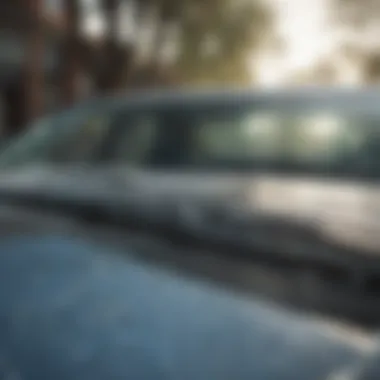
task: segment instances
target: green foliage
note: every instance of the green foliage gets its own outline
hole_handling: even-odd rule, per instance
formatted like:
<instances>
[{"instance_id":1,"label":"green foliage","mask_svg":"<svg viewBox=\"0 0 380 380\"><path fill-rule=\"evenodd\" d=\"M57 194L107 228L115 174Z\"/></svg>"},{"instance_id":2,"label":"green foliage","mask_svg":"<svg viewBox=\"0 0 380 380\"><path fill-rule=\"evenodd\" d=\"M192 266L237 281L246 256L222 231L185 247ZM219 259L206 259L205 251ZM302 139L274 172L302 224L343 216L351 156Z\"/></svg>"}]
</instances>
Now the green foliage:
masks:
<instances>
[{"instance_id":1,"label":"green foliage","mask_svg":"<svg viewBox=\"0 0 380 380\"><path fill-rule=\"evenodd\" d=\"M376 82L380 82L380 55L377 51L373 53L368 55L366 61L366 63L364 69L364 80L365 82L370 84Z\"/></svg>"},{"instance_id":2,"label":"green foliage","mask_svg":"<svg viewBox=\"0 0 380 380\"><path fill-rule=\"evenodd\" d=\"M360 63L361 67L363 82L367 84L372 84L380 81L380 56L378 50L378 46L369 44L368 43L369 36L373 40L377 39L375 35L380 31L380 0L333 0L333 8L335 19L339 25L350 31L356 38L351 41L349 40L346 45L342 46L342 51L344 55L356 62Z\"/></svg>"},{"instance_id":3,"label":"green foliage","mask_svg":"<svg viewBox=\"0 0 380 380\"><path fill-rule=\"evenodd\" d=\"M266 9L254 1L239 4L239 0L209 0L208 4L193 1L190 5L194 8L185 12L182 23L181 49L177 65L178 70L184 81L227 83L234 82L239 83L246 82L250 74L248 65L249 59L257 50L269 31L270 19Z\"/></svg>"},{"instance_id":4,"label":"green foliage","mask_svg":"<svg viewBox=\"0 0 380 380\"><path fill-rule=\"evenodd\" d=\"M140 0L141 9L145 10L152 6L159 10L160 29L172 23L177 26L178 34L177 57L171 68L180 84L243 84L250 80L251 74L249 64L255 54L270 35L272 31L272 15L267 7L257 0ZM160 50L156 43L155 50Z\"/></svg>"}]
</instances>

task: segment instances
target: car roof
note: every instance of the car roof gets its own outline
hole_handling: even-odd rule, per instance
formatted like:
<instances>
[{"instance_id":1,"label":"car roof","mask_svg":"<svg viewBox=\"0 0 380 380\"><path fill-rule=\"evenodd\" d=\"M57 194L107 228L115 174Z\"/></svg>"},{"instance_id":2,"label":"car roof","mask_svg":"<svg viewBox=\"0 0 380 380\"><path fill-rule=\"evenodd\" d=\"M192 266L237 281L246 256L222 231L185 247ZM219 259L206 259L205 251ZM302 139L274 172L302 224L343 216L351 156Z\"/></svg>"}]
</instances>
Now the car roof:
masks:
<instances>
[{"instance_id":1,"label":"car roof","mask_svg":"<svg viewBox=\"0 0 380 380\"><path fill-rule=\"evenodd\" d=\"M268 102L272 104L293 104L312 105L323 104L336 106L344 108L351 108L360 109L373 112L380 114L380 87L367 88L363 89L349 88L345 88L303 87L305 88L283 89L198 89L136 90L110 96L97 97L79 106L88 105L91 107L109 107L114 108L125 107L129 108L138 107L196 107L226 105L232 106L252 102L263 103Z\"/></svg>"}]
</instances>

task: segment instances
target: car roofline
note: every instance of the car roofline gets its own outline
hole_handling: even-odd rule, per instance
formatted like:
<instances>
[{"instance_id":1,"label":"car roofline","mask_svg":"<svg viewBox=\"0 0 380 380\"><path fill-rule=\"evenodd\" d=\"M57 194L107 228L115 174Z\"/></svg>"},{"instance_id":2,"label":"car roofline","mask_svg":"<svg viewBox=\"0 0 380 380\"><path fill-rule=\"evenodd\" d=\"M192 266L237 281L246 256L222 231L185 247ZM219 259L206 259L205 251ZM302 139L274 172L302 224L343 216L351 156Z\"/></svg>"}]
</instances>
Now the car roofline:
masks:
<instances>
[{"instance_id":1,"label":"car roofline","mask_svg":"<svg viewBox=\"0 0 380 380\"><path fill-rule=\"evenodd\" d=\"M198 106L210 104L238 104L242 102L259 101L269 101L280 102L284 100L291 102L330 102L334 103L339 102L347 103L347 108L351 105L365 105L372 110L380 112L380 87L364 88L366 89L350 88L316 87L311 86L302 88L282 89L233 89L229 88L215 89L165 89L139 90L129 91L113 95L102 96L96 96L90 99L80 102L73 106L74 109L98 107L103 108L117 108L123 106L131 107L158 106L158 107L168 105L185 107Z\"/></svg>"}]
</instances>

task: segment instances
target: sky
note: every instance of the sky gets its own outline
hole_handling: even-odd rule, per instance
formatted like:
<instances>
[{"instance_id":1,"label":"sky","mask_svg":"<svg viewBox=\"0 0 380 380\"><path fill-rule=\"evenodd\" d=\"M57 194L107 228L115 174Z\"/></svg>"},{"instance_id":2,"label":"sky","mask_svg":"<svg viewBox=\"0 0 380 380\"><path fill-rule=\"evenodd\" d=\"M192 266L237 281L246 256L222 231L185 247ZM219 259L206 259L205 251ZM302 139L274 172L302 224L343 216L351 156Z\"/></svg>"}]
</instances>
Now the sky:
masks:
<instances>
[{"instance_id":1,"label":"sky","mask_svg":"<svg viewBox=\"0 0 380 380\"><path fill-rule=\"evenodd\" d=\"M289 66L297 68L301 68L315 61L320 54L325 54L331 47L331 31L328 24L328 0L272 0L279 14L278 21L280 31L286 39L288 46L286 61Z\"/></svg>"},{"instance_id":2,"label":"sky","mask_svg":"<svg viewBox=\"0 0 380 380\"><path fill-rule=\"evenodd\" d=\"M277 17L277 27L286 44L285 50L279 55L271 55L265 56L259 66L260 80L263 85L277 85L286 82L286 76L291 72L310 67L314 64L322 57L327 55L333 51L337 43L331 26L329 22L329 0L266 0L271 2L275 10Z\"/></svg>"}]
</instances>

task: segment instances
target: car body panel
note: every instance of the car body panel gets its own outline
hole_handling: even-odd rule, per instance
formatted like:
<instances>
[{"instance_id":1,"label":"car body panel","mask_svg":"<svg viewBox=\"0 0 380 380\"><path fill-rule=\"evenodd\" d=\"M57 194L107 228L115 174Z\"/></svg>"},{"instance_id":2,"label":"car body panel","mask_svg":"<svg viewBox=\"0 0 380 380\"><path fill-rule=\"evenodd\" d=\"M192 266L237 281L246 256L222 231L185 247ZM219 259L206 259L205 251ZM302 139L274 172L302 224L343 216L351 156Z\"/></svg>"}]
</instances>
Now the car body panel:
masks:
<instances>
[{"instance_id":1,"label":"car body panel","mask_svg":"<svg viewBox=\"0 0 380 380\"><path fill-rule=\"evenodd\" d=\"M194 278L184 278L169 270L163 270L151 265L143 264L127 254L122 257L112 250L105 250L84 238L69 238L65 235L35 234L6 239L0 242L0 333L1 337L0 350L3 361L9 364L0 370L11 371L26 380L39 379L117 379L121 378L158 379L240 380L253 378L269 380L323 379L336 370L360 359L372 350L374 342L369 335L348 328L341 330L336 326L287 311L277 306L266 304L259 300L223 290Z\"/></svg>"}]
</instances>

